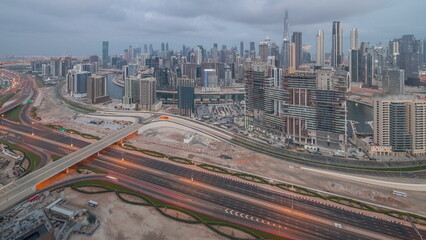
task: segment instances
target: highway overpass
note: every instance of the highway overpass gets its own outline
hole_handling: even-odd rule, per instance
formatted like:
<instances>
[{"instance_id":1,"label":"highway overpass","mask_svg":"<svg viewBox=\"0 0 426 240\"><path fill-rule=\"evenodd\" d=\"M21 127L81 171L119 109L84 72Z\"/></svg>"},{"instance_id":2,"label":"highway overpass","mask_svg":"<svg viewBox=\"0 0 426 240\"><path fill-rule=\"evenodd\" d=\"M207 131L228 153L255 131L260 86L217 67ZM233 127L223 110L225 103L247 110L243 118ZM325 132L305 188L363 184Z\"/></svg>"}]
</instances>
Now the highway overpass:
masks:
<instances>
[{"instance_id":1,"label":"highway overpass","mask_svg":"<svg viewBox=\"0 0 426 240\"><path fill-rule=\"evenodd\" d=\"M134 123L115 133L83 148L64 157L59 160L52 163L43 168L37 170L11 183L0 188L0 211L3 211L15 205L24 199L30 196L36 192L36 185L50 178L96 153L126 137L138 131L141 126L139 123L135 122Z\"/></svg>"}]
</instances>

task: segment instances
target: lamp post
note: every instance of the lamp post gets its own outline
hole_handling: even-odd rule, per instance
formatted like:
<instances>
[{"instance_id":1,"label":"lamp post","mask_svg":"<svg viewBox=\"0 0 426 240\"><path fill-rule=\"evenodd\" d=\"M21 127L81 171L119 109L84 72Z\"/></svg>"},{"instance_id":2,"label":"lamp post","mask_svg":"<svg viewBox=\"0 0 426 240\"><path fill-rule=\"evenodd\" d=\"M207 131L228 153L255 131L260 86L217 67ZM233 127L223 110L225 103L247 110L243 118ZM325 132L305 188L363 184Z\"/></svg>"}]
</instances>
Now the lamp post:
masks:
<instances>
[{"instance_id":1,"label":"lamp post","mask_svg":"<svg viewBox=\"0 0 426 240\"><path fill-rule=\"evenodd\" d=\"M32 134L30 135L34 136L34 127L33 126L34 122L31 122L32 132Z\"/></svg>"}]
</instances>

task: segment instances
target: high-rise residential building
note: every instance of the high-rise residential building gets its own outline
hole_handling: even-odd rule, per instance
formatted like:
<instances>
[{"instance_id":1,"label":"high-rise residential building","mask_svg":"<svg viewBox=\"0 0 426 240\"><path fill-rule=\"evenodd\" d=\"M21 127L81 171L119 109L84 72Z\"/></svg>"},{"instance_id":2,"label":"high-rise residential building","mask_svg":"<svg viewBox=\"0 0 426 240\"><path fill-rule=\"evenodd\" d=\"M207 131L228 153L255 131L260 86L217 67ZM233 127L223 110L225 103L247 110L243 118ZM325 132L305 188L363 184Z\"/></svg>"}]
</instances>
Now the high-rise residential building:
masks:
<instances>
[{"instance_id":1,"label":"high-rise residential building","mask_svg":"<svg viewBox=\"0 0 426 240\"><path fill-rule=\"evenodd\" d=\"M292 43L296 44L295 45L295 66L297 70L299 66L302 65L302 33L300 32L293 32L292 39Z\"/></svg>"},{"instance_id":2,"label":"high-rise residential building","mask_svg":"<svg viewBox=\"0 0 426 240\"><path fill-rule=\"evenodd\" d=\"M290 45L289 26L288 12L289 11L285 10L284 22L283 37L282 43L281 60L281 65L284 70L287 70L289 67L290 63L289 63Z\"/></svg>"},{"instance_id":3,"label":"high-rise residential building","mask_svg":"<svg viewBox=\"0 0 426 240\"><path fill-rule=\"evenodd\" d=\"M339 21L335 21L334 23L333 21L332 34L332 39L331 60L331 66L336 68L337 67L343 64L343 40L341 23Z\"/></svg>"},{"instance_id":4,"label":"high-rise residential building","mask_svg":"<svg viewBox=\"0 0 426 240\"><path fill-rule=\"evenodd\" d=\"M140 92L139 94L140 100L139 102L141 111L142 110L146 110L151 111L155 110L156 96L156 82L155 78L151 77L147 77L149 78L144 78L140 79L140 86L139 88Z\"/></svg>"},{"instance_id":5,"label":"high-rise residential building","mask_svg":"<svg viewBox=\"0 0 426 240\"><path fill-rule=\"evenodd\" d=\"M127 77L124 81L124 95L122 101L123 104L128 105L136 103L139 101L139 96L140 92L139 91L140 85L139 83L140 79L135 77Z\"/></svg>"},{"instance_id":6,"label":"high-rise residential building","mask_svg":"<svg viewBox=\"0 0 426 240\"><path fill-rule=\"evenodd\" d=\"M374 155L404 155L408 153L415 155L426 155L426 101L421 99L414 99L404 98L385 99L374 99L373 130L374 137L373 138L374 145L371 146L370 154Z\"/></svg>"},{"instance_id":7,"label":"high-rise residential building","mask_svg":"<svg viewBox=\"0 0 426 240\"><path fill-rule=\"evenodd\" d=\"M382 87L384 92L390 94L396 94L400 95L404 94L404 88L405 74L403 69L398 69L394 68L396 69L384 69L383 73L382 74Z\"/></svg>"},{"instance_id":8,"label":"high-rise residential building","mask_svg":"<svg viewBox=\"0 0 426 240\"><path fill-rule=\"evenodd\" d=\"M194 90L195 85L194 80L189 79L186 75L182 77L177 80L177 84L178 104L179 114L185 116L191 116L194 111L195 107L194 101L195 97Z\"/></svg>"},{"instance_id":9,"label":"high-rise residential building","mask_svg":"<svg viewBox=\"0 0 426 240\"><path fill-rule=\"evenodd\" d=\"M102 44L102 66L103 68L107 68L108 67L109 59L109 42L107 41L103 41Z\"/></svg>"},{"instance_id":10,"label":"high-rise residential building","mask_svg":"<svg viewBox=\"0 0 426 240\"><path fill-rule=\"evenodd\" d=\"M316 36L316 65L319 66L324 66L325 64L325 53L324 34L324 30L319 30Z\"/></svg>"},{"instance_id":11,"label":"high-rise residential building","mask_svg":"<svg viewBox=\"0 0 426 240\"><path fill-rule=\"evenodd\" d=\"M110 100L110 98L107 94L107 84L106 77L104 76L97 75L93 75L87 78L87 99L89 103L95 104L104 102Z\"/></svg>"},{"instance_id":12,"label":"high-rise residential building","mask_svg":"<svg viewBox=\"0 0 426 240\"><path fill-rule=\"evenodd\" d=\"M240 54L241 58L244 58L244 43L242 40L240 43Z\"/></svg>"},{"instance_id":13,"label":"high-rise residential building","mask_svg":"<svg viewBox=\"0 0 426 240\"><path fill-rule=\"evenodd\" d=\"M347 141L346 124L347 119L346 100L346 92L348 88L348 73L344 71L322 70L315 72L306 72L284 73L280 68L271 68L264 63L256 63L245 69L246 107L246 126L248 130L256 130L265 131L292 139L294 143L313 145L327 148L340 149L345 149Z\"/></svg>"},{"instance_id":14,"label":"high-rise residential building","mask_svg":"<svg viewBox=\"0 0 426 240\"><path fill-rule=\"evenodd\" d=\"M352 29L351 28L350 35L350 49L359 49L359 40L358 29L356 28Z\"/></svg>"},{"instance_id":15,"label":"high-rise residential building","mask_svg":"<svg viewBox=\"0 0 426 240\"><path fill-rule=\"evenodd\" d=\"M218 87L218 78L217 73L215 69L204 69L203 74L203 86L206 87L213 88Z\"/></svg>"}]
</instances>

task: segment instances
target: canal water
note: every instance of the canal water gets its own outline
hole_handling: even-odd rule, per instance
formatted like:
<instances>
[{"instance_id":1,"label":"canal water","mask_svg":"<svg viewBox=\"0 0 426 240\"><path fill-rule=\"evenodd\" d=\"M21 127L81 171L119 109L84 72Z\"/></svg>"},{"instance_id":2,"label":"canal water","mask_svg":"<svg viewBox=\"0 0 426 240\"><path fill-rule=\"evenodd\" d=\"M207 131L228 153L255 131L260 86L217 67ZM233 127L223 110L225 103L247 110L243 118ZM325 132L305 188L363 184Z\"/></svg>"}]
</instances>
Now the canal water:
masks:
<instances>
[{"instance_id":1,"label":"canal water","mask_svg":"<svg viewBox=\"0 0 426 240\"><path fill-rule=\"evenodd\" d=\"M356 103L352 101L347 101L348 119L362 123L370 121L373 121L373 108L367 105L363 104Z\"/></svg>"},{"instance_id":2,"label":"canal water","mask_svg":"<svg viewBox=\"0 0 426 240\"><path fill-rule=\"evenodd\" d=\"M112 81L115 76L115 74L108 74L107 87L108 95L113 99L117 99L121 100L123 96L123 88L113 83Z\"/></svg>"}]
</instances>

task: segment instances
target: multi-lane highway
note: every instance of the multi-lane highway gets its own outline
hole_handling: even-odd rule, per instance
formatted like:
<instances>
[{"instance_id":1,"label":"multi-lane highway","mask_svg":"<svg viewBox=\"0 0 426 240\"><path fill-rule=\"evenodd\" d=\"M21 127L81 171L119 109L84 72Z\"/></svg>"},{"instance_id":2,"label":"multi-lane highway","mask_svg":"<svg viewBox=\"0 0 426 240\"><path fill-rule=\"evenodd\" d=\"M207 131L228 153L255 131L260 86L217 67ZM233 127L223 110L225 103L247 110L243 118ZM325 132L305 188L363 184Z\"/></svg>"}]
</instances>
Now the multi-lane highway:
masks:
<instances>
[{"instance_id":1,"label":"multi-lane highway","mask_svg":"<svg viewBox=\"0 0 426 240\"><path fill-rule=\"evenodd\" d=\"M266 231L298 239L420 239L412 228L397 223L375 218L361 214L311 201L301 198L294 198L284 193L276 192L247 183L226 178L217 175L190 169L177 164L161 161L150 157L142 156L114 148L107 148L98 156L94 156L90 163L109 172L119 176L120 182L133 189L139 190L197 211L236 222ZM1 201L8 200L15 195L17 199L31 186L64 169L84 158L95 153L128 135L127 133L117 139L104 139L94 144L67 136L38 125L24 125L2 120L2 130L15 133L15 137L8 140L35 146L64 157L48 166L49 170L43 169L34 172L30 178L19 180L12 185L0 189ZM22 121L28 124L32 121L27 114L29 107L27 106L21 115ZM33 85L28 85L26 91L35 93ZM155 191L148 186L154 186L165 191ZM134 129L129 128L135 125L125 128L135 132L139 126ZM123 155L125 159L124 164L120 161ZM196 184L188 180L193 178ZM426 235L425 231L421 230L422 235Z\"/></svg>"},{"instance_id":2,"label":"multi-lane highway","mask_svg":"<svg viewBox=\"0 0 426 240\"><path fill-rule=\"evenodd\" d=\"M125 152L125 161L148 169L152 169L166 174L157 175L139 168L131 168L127 164L125 168L112 159L121 159L124 150L108 148L92 163L109 171L120 173L151 184L156 185L211 203L219 203L224 208L219 211L222 215L226 208L262 219L276 225L290 224L295 232L289 234L299 239L323 238L327 239L363 239L358 233L350 235L345 229L340 230L334 226L316 222L311 219L302 218L297 220L297 216L260 206L234 197L230 197L220 191L208 192L212 190L189 185L183 182L177 182L176 177L190 179L191 175L198 182L220 189L254 199L261 202L278 205L288 209L290 205L290 196L274 192L248 184L228 179L212 174L191 170L181 166ZM416 235L411 228L394 223L370 217L302 199L294 198L294 208L296 212L300 212L322 219L358 229L366 229L368 239L372 233L399 239L416 239ZM52 132L48 135L50 140L36 139L30 135L32 127L6 122L4 126L16 126L16 130L27 133L27 135L21 135L20 140L42 147L58 154L68 154L71 150L66 144L70 141L61 134ZM83 147L90 143L75 139L74 146ZM265 228L262 223L252 222L250 226ZM35 133L41 135L45 132L36 128ZM63 145L58 146L61 141ZM331 234L329 238L326 233Z\"/></svg>"},{"instance_id":3,"label":"multi-lane highway","mask_svg":"<svg viewBox=\"0 0 426 240\"><path fill-rule=\"evenodd\" d=\"M0 189L0 211L9 208L27 196L35 191L35 185L42 182L68 168L74 165L122 139L137 131L141 126L135 121L134 123L115 133L114 134L87 146L64 157L59 161L51 163L48 168L42 168L30 173L19 179L1 188ZM33 133L32 129L31 133Z\"/></svg>"}]
</instances>

